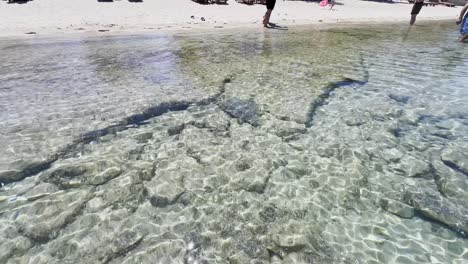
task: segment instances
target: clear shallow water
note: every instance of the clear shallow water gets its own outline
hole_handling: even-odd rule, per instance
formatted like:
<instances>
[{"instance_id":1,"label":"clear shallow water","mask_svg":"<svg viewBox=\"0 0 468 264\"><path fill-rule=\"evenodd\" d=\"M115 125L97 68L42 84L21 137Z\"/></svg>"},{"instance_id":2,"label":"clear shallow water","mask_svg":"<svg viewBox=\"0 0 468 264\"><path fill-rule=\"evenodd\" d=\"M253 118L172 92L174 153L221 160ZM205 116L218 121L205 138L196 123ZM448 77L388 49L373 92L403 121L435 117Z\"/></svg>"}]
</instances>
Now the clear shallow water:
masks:
<instances>
[{"instance_id":1,"label":"clear shallow water","mask_svg":"<svg viewBox=\"0 0 468 264\"><path fill-rule=\"evenodd\" d=\"M1 252L0 262L61 263L408 263L463 263L468 261L468 217L467 208L468 160L466 152L468 141L468 73L467 46L455 42L457 31L453 25L443 23L418 26L408 33L404 25L277 31L226 31L214 34L205 33L141 36L85 37L66 39L3 40L0 70L0 143L7 147L0 149L0 180L7 185L0 189Z\"/></svg>"}]
</instances>

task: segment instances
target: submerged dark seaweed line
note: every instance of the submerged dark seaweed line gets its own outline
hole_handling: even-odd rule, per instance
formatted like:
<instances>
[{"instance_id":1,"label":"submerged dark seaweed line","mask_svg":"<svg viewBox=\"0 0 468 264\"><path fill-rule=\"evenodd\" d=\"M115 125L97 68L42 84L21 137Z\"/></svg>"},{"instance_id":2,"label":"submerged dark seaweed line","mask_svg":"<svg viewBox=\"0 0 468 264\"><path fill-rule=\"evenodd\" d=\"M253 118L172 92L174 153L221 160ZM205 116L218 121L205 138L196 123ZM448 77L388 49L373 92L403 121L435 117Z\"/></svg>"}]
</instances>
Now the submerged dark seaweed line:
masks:
<instances>
[{"instance_id":1,"label":"submerged dark seaweed line","mask_svg":"<svg viewBox=\"0 0 468 264\"><path fill-rule=\"evenodd\" d=\"M6 184L16 182L35 175L50 168L54 162L76 151L82 145L95 141L104 136L127 130L127 129L137 127L145 124L145 121L172 111L185 111L191 106L201 106L215 103L216 105L220 106L226 89L226 85L232 81L232 75L223 80L217 93L207 98L197 101L176 101L164 102L158 105L150 107L140 113L131 115L125 118L116 124L99 129L83 133L69 144L62 148L54 154L49 156L48 160L38 163L32 164L24 169L13 173L7 177L0 178L0 184ZM326 101L331 95L333 91L339 88L356 84L361 85L367 83L369 76L368 70L364 65L364 60L361 55L361 64L365 73L366 81L360 81L349 78L344 78L341 81L332 83L325 88L325 90L311 105L305 125L308 127L312 127L312 122L318 108L324 105ZM222 111L232 118L238 118L222 107L220 107Z\"/></svg>"},{"instance_id":2,"label":"submerged dark seaweed line","mask_svg":"<svg viewBox=\"0 0 468 264\"><path fill-rule=\"evenodd\" d=\"M422 220L439 226L445 229L449 230L453 232L460 238L464 239L468 239L468 234L467 234L463 231L459 229L458 228L447 224L434 218L429 217L424 214L424 212L415 208L415 217L416 217Z\"/></svg>"},{"instance_id":3,"label":"submerged dark seaweed line","mask_svg":"<svg viewBox=\"0 0 468 264\"><path fill-rule=\"evenodd\" d=\"M164 102L158 105L145 109L142 113L134 114L128 117L127 117L116 125L112 125L104 128L88 132L81 134L78 143L88 143L92 141L96 140L103 136L117 132L126 130L132 126L139 126L143 124L147 120L164 114L170 112L178 111L182 111L186 110L190 106L197 103L196 102L184 101L171 101L169 102Z\"/></svg>"},{"instance_id":4,"label":"submerged dark seaweed line","mask_svg":"<svg viewBox=\"0 0 468 264\"><path fill-rule=\"evenodd\" d=\"M348 86L355 85L361 86L367 83L367 80L363 81L360 81L349 78L344 78L340 81L331 83L324 89L323 93L319 95L317 99L312 102L309 108L306 121L305 124L307 128L310 128L317 113L318 109L320 107L325 105L327 100L331 97L331 95L336 89Z\"/></svg>"},{"instance_id":5,"label":"submerged dark seaweed line","mask_svg":"<svg viewBox=\"0 0 468 264\"><path fill-rule=\"evenodd\" d=\"M232 81L232 75L223 80L217 93L205 99L198 101L174 101L164 102L158 105L150 107L140 113L131 115L125 118L116 124L81 134L79 137L52 155L45 161L31 165L24 169L17 172L12 176L8 177L0 178L0 184L6 184L16 182L35 175L50 168L55 161L66 156L71 153L75 152L82 144L87 144L109 134L114 134L132 128L144 125L146 121L152 118L157 117L172 111L185 111L191 106L201 106L215 103L216 105L220 106L226 89L226 85ZM324 105L326 101L336 89L343 87L354 85L362 86L368 82L369 74L367 67L365 67L364 59L361 54L360 63L364 71L365 80L361 81L348 78L344 78L340 81L331 83L325 88L323 93L311 104L310 109L307 115L307 119L305 124L307 128L311 127L318 108ZM238 118L222 107L220 107L222 111L232 118Z\"/></svg>"},{"instance_id":6,"label":"submerged dark seaweed line","mask_svg":"<svg viewBox=\"0 0 468 264\"><path fill-rule=\"evenodd\" d=\"M468 173L462 168L460 167L456 164L450 161L446 160L442 160L443 164L455 171L464 175L468 177Z\"/></svg>"},{"instance_id":7,"label":"submerged dark seaweed line","mask_svg":"<svg viewBox=\"0 0 468 264\"><path fill-rule=\"evenodd\" d=\"M361 66L364 73L364 80L361 81L350 78L344 77L341 81L333 82L329 83L323 90L322 94L319 95L317 99L312 102L309 108L305 124L306 128L310 128L316 115L319 108L325 105L327 100L331 97L331 95L336 89L354 85L358 86L362 86L368 83L370 74L369 75L369 70L365 63L364 57L361 53L359 62Z\"/></svg>"},{"instance_id":8,"label":"submerged dark seaweed line","mask_svg":"<svg viewBox=\"0 0 468 264\"><path fill-rule=\"evenodd\" d=\"M99 129L83 133L76 139L55 153L50 155L48 159L42 162L35 163L30 165L24 169L13 173L7 177L0 177L0 184L6 184L20 181L24 179L38 174L50 168L54 162L77 150L82 144L87 144L109 134L113 134L143 125L149 119L160 116L169 112L181 111L185 111L191 106L199 106L208 105L213 103L217 103L224 94L226 84L231 82L231 77L228 77L223 80L219 90L217 93L205 99L198 101L176 101L164 102L158 105L150 107L140 113L131 115L114 125L112 125Z\"/></svg>"},{"instance_id":9,"label":"submerged dark seaweed line","mask_svg":"<svg viewBox=\"0 0 468 264\"><path fill-rule=\"evenodd\" d=\"M160 116L171 111L182 111L187 109L188 107L197 102L191 102L183 101L179 102L175 101L176 102L166 102L156 106L151 107L139 114L135 114L128 117L116 125L112 125L104 128L87 132L82 134L75 140L51 156L45 161L31 165L24 169L19 171L8 177L0 178L0 183L5 184L16 182L35 175L50 168L54 162L61 158L62 158L78 149L81 144L88 144L93 141L95 141L104 136L126 130L132 127L137 127L143 123L144 121L154 117Z\"/></svg>"},{"instance_id":10,"label":"submerged dark seaweed line","mask_svg":"<svg viewBox=\"0 0 468 264\"><path fill-rule=\"evenodd\" d=\"M29 165L25 168L21 170L14 172L7 171L0 174L0 183L1 185L10 183L20 181L30 176L35 175L50 168L53 163L58 159L56 154L51 156L47 160L40 162L36 162Z\"/></svg>"}]
</instances>

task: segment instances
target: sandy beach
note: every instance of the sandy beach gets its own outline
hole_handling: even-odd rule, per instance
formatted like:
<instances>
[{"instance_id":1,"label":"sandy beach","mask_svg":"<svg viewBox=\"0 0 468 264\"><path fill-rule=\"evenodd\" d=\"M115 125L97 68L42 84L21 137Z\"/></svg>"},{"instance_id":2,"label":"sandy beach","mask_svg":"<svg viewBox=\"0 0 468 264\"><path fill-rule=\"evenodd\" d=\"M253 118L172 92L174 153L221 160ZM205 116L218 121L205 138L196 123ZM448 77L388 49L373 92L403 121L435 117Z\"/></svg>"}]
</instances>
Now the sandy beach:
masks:
<instances>
[{"instance_id":1,"label":"sandy beach","mask_svg":"<svg viewBox=\"0 0 468 264\"><path fill-rule=\"evenodd\" d=\"M68 1L58 0L36 0L21 4L9 4L5 1L0 2L0 36L17 36L27 34L57 34L77 32L132 32L166 30L213 29L244 27L261 27L261 18L265 9L264 5L245 5L232 0L228 1L228 5L202 5L189 0L185 0L130 2L126 1L100 2L93 0ZM278 1L276 8L273 13L272 21L284 26L305 25L324 23L401 22L409 20L411 5L406 2L386 3L352 0L347 0L342 2L338 2L333 11L319 6L318 2L290 1ZM436 7L425 7L418 17L418 21L455 19L459 13L460 7L452 8L440 6Z\"/></svg>"}]
</instances>

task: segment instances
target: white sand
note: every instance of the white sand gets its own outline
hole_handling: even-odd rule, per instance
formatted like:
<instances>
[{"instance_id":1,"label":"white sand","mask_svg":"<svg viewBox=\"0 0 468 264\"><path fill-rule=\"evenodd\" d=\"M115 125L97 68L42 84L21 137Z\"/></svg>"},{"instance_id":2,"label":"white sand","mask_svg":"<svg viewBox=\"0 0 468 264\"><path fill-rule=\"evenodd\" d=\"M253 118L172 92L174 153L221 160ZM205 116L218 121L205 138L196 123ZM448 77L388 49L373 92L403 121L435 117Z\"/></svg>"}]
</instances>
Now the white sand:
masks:
<instances>
[{"instance_id":1,"label":"white sand","mask_svg":"<svg viewBox=\"0 0 468 264\"><path fill-rule=\"evenodd\" d=\"M96 32L100 30L108 30L112 32L127 32L198 28L212 28L257 27L261 26L261 19L266 8L262 5L248 6L229 0L227 5L201 5L189 0L146 0L140 3L132 3L122 0L117 0L113 2L97 2L97 0L35 0L24 4L9 4L5 1L0 1L0 36L9 36L22 35L28 32L35 32L39 34L51 34L75 32ZM390 4L355 0L345 0L331 12L314 2L292 1L284 1L278 0L276 8L272 17L272 21L286 26L322 23L373 22L408 21L412 5L405 3ZM435 7L425 7L417 19L421 20L436 20L455 19L461 8ZM205 17L206 21L201 21L201 17Z\"/></svg>"}]
</instances>

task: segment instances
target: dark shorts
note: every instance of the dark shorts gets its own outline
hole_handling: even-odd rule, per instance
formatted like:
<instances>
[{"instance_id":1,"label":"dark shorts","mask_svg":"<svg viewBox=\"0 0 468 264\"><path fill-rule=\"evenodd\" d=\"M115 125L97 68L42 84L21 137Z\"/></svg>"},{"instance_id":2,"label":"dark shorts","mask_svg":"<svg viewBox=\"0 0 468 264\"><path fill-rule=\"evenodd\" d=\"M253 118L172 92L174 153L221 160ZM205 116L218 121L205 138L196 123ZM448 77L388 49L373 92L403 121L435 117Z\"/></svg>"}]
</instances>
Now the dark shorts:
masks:
<instances>
[{"instance_id":1,"label":"dark shorts","mask_svg":"<svg viewBox=\"0 0 468 264\"><path fill-rule=\"evenodd\" d=\"M276 2L276 0L267 0L266 2L267 10L273 10L275 6Z\"/></svg>"},{"instance_id":2,"label":"dark shorts","mask_svg":"<svg viewBox=\"0 0 468 264\"><path fill-rule=\"evenodd\" d=\"M421 2L419 3L415 3L413 6L411 13L411 15L418 15L422 8L424 4L425 3Z\"/></svg>"}]
</instances>

